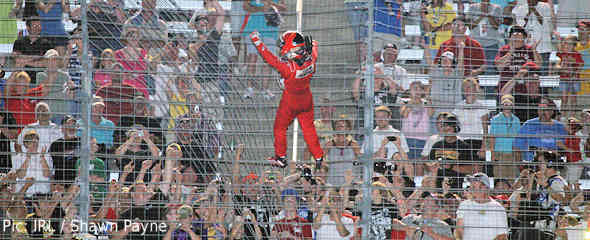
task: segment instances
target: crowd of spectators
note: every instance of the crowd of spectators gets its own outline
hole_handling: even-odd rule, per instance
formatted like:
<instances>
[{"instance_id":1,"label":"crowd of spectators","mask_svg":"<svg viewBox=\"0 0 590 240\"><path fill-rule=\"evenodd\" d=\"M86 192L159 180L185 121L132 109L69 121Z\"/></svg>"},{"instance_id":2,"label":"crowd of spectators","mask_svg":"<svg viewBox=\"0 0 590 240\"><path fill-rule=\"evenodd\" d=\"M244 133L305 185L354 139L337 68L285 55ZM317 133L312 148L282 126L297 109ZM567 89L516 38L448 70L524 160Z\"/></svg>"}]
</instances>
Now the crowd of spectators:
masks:
<instances>
[{"instance_id":1,"label":"crowd of spectators","mask_svg":"<svg viewBox=\"0 0 590 240\"><path fill-rule=\"evenodd\" d=\"M1 239L170 239L360 239L363 229L373 239L580 239L590 220L589 194L580 188L580 179L588 178L584 165L590 157L590 109L582 109L576 96L589 90L590 48L590 19L570 22L579 35L561 38L557 31L560 15L551 0L484 0L466 4L442 0L411 2L407 10L402 0L375 0L375 49L367 49L367 0L344 0L362 66L349 89L358 108L344 107L347 114L339 114L332 98L322 98L319 119L314 122L326 156L319 166L290 162L286 170L260 168L253 172L247 154L260 148L247 142L226 148L223 135L224 105L229 98L228 81L242 76L245 87L237 99L254 101L258 92L266 102L275 99L270 82L277 77L258 58L254 46L247 41L249 33L257 29L266 45L275 53L283 13L289 11L285 0L231 1L231 13L224 10L218 0L204 0L201 9L182 18L191 31L184 33L172 32L154 0L141 0L141 11L127 10L121 0L91 0L87 12L89 40L83 42L80 10L65 0L16 1L9 16L26 22L26 29L19 33L2 69L7 75L2 81L2 108L0 112L0 199ZM366 56L374 55L374 129L363 137L357 130L364 128ZM424 49L423 71L429 75L427 82L410 78L411 70L399 61L400 51L413 47ZM89 166L89 236L79 235L82 199L84 165ZM484 102L487 90L480 86L481 75L500 75L492 100L498 107L491 108ZM369 219L362 219L363 184L371 185ZM559 90L541 88L541 75L559 75ZM373 169L368 182L363 182L363 156L369 156ZM422 37L406 36L402 29L410 24L420 24ZM82 101L90 84L91 100L86 107ZM68 33L63 20L79 23ZM88 129L90 143L84 147L83 129ZM84 107L90 110L90 119L81 118ZM552 66L551 52L555 52L560 61ZM231 22L231 32L224 30L225 21ZM562 0L559 7L568 8L568 1ZM88 56L82 55L87 41ZM89 155L87 165L80 156ZM247 64L239 65L241 55Z\"/></svg>"}]
</instances>

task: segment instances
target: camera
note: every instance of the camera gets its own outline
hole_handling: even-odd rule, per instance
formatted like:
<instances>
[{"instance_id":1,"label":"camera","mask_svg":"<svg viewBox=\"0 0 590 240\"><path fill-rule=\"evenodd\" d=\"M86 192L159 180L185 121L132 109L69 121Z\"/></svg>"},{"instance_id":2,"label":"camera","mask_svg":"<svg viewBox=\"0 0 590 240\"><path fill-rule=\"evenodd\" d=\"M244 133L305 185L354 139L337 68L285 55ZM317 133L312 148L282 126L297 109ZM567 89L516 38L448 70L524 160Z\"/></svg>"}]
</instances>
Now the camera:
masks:
<instances>
[{"instance_id":1,"label":"camera","mask_svg":"<svg viewBox=\"0 0 590 240\"><path fill-rule=\"evenodd\" d=\"M395 136L389 136L387 137L388 141L392 142L397 141L397 137Z\"/></svg>"}]
</instances>

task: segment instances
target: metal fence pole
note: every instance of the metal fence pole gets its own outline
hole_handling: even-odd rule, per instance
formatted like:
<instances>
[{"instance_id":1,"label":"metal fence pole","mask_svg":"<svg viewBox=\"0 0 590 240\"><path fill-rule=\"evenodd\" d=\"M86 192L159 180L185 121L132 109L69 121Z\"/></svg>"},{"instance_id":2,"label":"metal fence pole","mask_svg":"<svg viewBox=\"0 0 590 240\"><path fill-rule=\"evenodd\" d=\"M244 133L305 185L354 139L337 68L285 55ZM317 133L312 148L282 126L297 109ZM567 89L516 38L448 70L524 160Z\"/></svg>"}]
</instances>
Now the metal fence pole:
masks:
<instances>
[{"instance_id":1,"label":"metal fence pole","mask_svg":"<svg viewBox=\"0 0 590 240\"><path fill-rule=\"evenodd\" d=\"M88 229L89 197L89 172L90 150L90 116L91 110L90 97L92 96L91 91L91 79L89 76L92 67L90 63L90 59L88 54L89 38L88 32L87 5L87 0L82 0L81 5L82 42L82 49L77 49L82 55L82 71L81 76L82 90L82 94L78 97L81 102L81 106L82 113L81 117L83 129L80 149L81 171L79 179L80 183L80 193L79 197L80 205L80 218L82 227L80 230L82 234L87 233Z\"/></svg>"},{"instance_id":2,"label":"metal fence pole","mask_svg":"<svg viewBox=\"0 0 590 240\"><path fill-rule=\"evenodd\" d=\"M368 0L368 21L367 26L368 30L367 43L367 52L366 67L364 73L365 92L363 101L364 107L364 141L366 141L364 152L362 159L363 169L363 182L362 186L363 200L361 205L362 219L361 223L362 229L362 239L369 239L369 232L372 200L371 187L371 182L373 170L373 133L374 99L374 90L373 59L372 54L373 42L374 18L373 14L374 10L374 0Z\"/></svg>"}]
</instances>

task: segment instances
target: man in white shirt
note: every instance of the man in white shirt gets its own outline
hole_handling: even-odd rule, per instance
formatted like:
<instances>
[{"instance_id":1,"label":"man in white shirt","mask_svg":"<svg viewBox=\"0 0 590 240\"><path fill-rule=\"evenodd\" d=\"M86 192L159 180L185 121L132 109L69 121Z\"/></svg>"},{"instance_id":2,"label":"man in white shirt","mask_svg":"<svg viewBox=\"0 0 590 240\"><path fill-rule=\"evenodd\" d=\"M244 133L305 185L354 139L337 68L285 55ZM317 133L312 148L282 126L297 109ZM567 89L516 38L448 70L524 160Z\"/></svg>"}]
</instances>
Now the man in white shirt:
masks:
<instances>
[{"instance_id":1,"label":"man in white shirt","mask_svg":"<svg viewBox=\"0 0 590 240\"><path fill-rule=\"evenodd\" d=\"M38 102L35 107L35 115L37 122L27 125L21 132L18 137L17 143L21 146L23 146L23 138L26 133L34 129L39 136L39 149L44 148L49 149L51 143L60 138L63 137L60 127L51 121L51 111L48 104L44 102ZM20 152L18 145L15 150Z\"/></svg>"},{"instance_id":2,"label":"man in white shirt","mask_svg":"<svg viewBox=\"0 0 590 240\"><path fill-rule=\"evenodd\" d=\"M53 164L50 157L46 152L47 148L40 148L39 135L33 129L24 134L23 141L25 147L22 153L20 153L13 157L12 170L10 170L17 174L17 179L16 192L20 191L24 184L24 180L28 178L33 178L35 182L26 192L25 194L28 198L37 193L50 193L50 185L49 181L53 173Z\"/></svg>"},{"instance_id":3,"label":"man in white shirt","mask_svg":"<svg viewBox=\"0 0 590 240\"><path fill-rule=\"evenodd\" d=\"M373 157L379 159L385 159L388 161L392 160L393 156L400 151L396 144L397 141L402 151L407 154L409 150L405 135L391 125L389 121L391 120L392 112L387 106L380 106L375 109L375 121L377 126L373 131ZM406 174L413 176L414 172L413 167L406 159L402 159L401 165L404 166ZM361 150L363 154L367 146L367 141L364 141ZM396 140L391 139L391 140L387 137L396 137ZM389 161L387 165L392 164Z\"/></svg>"},{"instance_id":4,"label":"man in white shirt","mask_svg":"<svg viewBox=\"0 0 590 240\"><path fill-rule=\"evenodd\" d=\"M410 80L408 78L406 69L396 64L399 52L399 49L397 45L392 43L388 43L390 44L385 44L383 48L380 53L380 62L375 65L375 69L377 73L377 69L381 70L385 76L390 76L394 81L399 90L409 90Z\"/></svg>"},{"instance_id":5,"label":"man in white shirt","mask_svg":"<svg viewBox=\"0 0 590 240\"><path fill-rule=\"evenodd\" d=\"M455 231L455 237L458 239L473 240L471 239L486 240L508 240L508 231L507 216L505 208L498 202L490 198L489 193L491 189L490 179L485 173L477 173L467 179L470 181L470 191L472 198L461 202L457 211L457 225Z\"/></svg>"},{"instance_id":6,"label":"man in white shirt","mask_svg":"<svg viewBox=\"0 0 590 240\"><path fill-rule=\"evenodd\" d=\"M354 239L355 231L356 228L352 214L344 210L344 201L338 192L334 191L329 191L329 197L325 197L320 206L319 214L315 218L313 227L316 232L315 236L317 240L332 239L338 237L338 239Z\"/></svg>"},{"instance_id":7,"label":"man in white shirt","mask_svg":"<svg viewBox=\"0 0 590 240\"><path fill-rule=\"evenodd\" d=\"M543 62L542 67L542 72L545 76L549 65L549 58L550 54L553 49L551 43L552 36L555 31L555 15L551 7L548 3L541 2L538 0L527 0L526 3L520 4L513 9L512 12L515 17L516 24L525 28L529 34L529 44L532 46L537 46L536 50L541 56ZM540 44L536 45L537 41Z\"/></svg>"},{"instance_id":8,"label":"man in white shirt","mask_svg":"<svg viewBox=\"0 0 590 240\"><path fill-rule=\"evenodd\" d=\"M487 128L489 120L487 107L479 100L477 98L479 91L479 85L476 79L472 78L468 78L463 81L462 87L465 100L457 104L455 109L453 112L457 117L461 125L461 130L458 135L468 144L471 146L471 150L481 159L485 158L485 151L486 149L484 136L487 135Z\"/></svg>"}]
</instances>

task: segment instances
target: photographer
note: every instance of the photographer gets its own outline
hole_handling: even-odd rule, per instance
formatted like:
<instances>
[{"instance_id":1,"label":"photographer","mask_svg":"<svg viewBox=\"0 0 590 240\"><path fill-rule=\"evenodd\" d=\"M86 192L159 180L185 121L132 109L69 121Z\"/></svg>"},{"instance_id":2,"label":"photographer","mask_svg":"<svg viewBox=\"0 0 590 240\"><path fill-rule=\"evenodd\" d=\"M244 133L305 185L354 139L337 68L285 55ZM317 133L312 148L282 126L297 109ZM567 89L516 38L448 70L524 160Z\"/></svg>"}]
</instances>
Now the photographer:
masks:
<instances>
[{"instance_id":1,"label":"photographer","mask_svg":"<svg viewBox=\"0 0 590 240\"><path fill-rule=\"evenodd\" d=\"M435 195L433 195L429 192L423 192L420 197L421 207L421 214L412 214L405 217L400 221L396 219L393 220L394 229L406 231L406 239L411 239L432 240L436 239L449 240L453 239L452 231L449 225L445 222L438 219L438 212L441 207L438 203L439 201Z\"/></svg>"},{"instance_id":2,"label":"photographer","mask_svg":"<svg viewBox=\"0 0 590 240\"><path fill-rule=\"evenodd\" d=\"M272 216L276 215L276 210L271 205L269 199L273 194L260 189L261 184L272 185L274 192L278 191L278 186L274 179L274 175L269 175L266 180L264 175L260 177L253 173L242 178L240 172L240 164L244 148L244 144L240 144L237 149L236 156L232 166L232 178L231 187L235 209L232 210L242 223L239 223L240 227L233 227L231 234L231 238L237 238L241 235L244 238L268 239L271 234L271 226L270 222ZM240 230L237 228L243 228L243 234L239 234Z\"/></svg>"},{"instance_id":3,"label":"photographer","mask_svg":"<svg viewBox=\"0 0 590 240\"><path fill-rule=\"evenodd\" d=\"M160 149L151 141L149 132L140 125L136 125L126 133L128 139L123 144L117 148L115 152L118 164L118 169L123 170L126 165L131 164L133 168L132 172L123 174L128 174L126 178L121 178L120 181L127 183L133 182L136 178L138 172L140 172L143 162L151 159L158 158L160 154ZM149 146L148 150L143 149L142 145L144 141ZM146 179L143 180L147 182L151 178L149 173Z\"/></svg>"}]
</instances>

